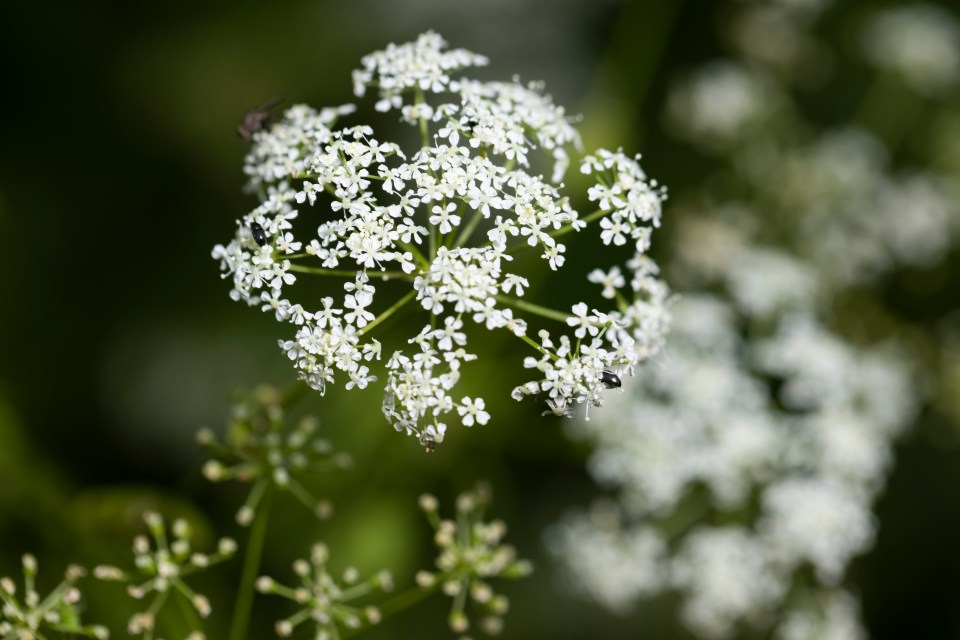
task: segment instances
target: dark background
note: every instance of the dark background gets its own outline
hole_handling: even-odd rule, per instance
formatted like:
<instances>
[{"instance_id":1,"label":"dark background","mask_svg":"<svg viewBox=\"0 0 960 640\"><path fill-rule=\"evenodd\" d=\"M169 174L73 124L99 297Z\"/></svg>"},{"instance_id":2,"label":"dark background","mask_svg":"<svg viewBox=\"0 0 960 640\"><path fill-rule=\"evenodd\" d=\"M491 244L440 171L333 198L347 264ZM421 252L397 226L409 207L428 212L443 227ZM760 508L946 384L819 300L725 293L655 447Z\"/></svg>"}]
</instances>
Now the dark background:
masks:
<instances>
[{"instance_id":1,"label":"dark background","mask_svg":"<svg viewBox=\"0 0 960 640\"><path fill-rule=\"evenodd\" d=\"M265 382L285 387L293 374L274 342L282 332L270 316L233 304L209 254L214 243L228 240L235 220L254 203L241 189L244 145L233 130L242 113L274 96L318 106L352 102L350 73L364 54L435 28L452 43L492 57L485 77L543 79L558 103L584 115L585 147L610 144L644 152L644 168L677 193L698 187L713 162L661 131L664 96L672 78L726 52L718 26L739 2L584 2L552 0L466 2L362 0L355 2L4 3L0 11L0 544L0 575L15 574L20 553L34 551L46 576L57 575L67 560L124 562L138 514L146 505L197 517L203 531L242 537L231 517L244 494L229 485L211 487L198 476L202 456L191 437L199 425L222 426L234 388ZM502 586L512 600L507 638L688 638L674 618L675 603L663 597L628 618L617 618L570 596L542 548L542 531L570 506L587 504L596 491L583 468L584 450L566 441L556 421L540 418L537 403L514 404L498 386L500 378L512 376L493 357L474 371L497 418L486 426L459 432L431 458L389 428L380 416L378 391L332 393L305 406L321 417L326 435L358 461L352 472L316 480L317 491L332 499L338 514L329 524L309 520L292 501L282 503L271 526L264 572L278 577L319 538L329 541L334 556L368 571L390 566L400 582L432 561L428 528L414 506L420 492L433 491L446 501L481 478L489 479L496 497L492 513L511 523L511 541L539 567L534 579ZM852 567L850 584L862 595L865 620L876 638L960 638L960 470L956 418L957 372L935 356L930 405L898 448L896 468L876 509L882 526L875 549ZM957 306L957 251L928 270L900 270L869 293L919 333L943 330L946 312ZM824 125L845 120L868 79L862 66L837 69L837 80L798 97ZM369 637L443 636L448 600L439 599L403 615ZM819 34L842 52L850 48L848 26L875 3L853 1L827 15ZM214 603L213 629L226 628L227 595L241 564L235 561L210 573L203 589ZM90 618L125 620L130 611L111 608L112 587L91 587ZM262 630L289 611L279 600L260 599L254 612ZM586 281L571 275L561 288L587 287ZM491 341L489 349L506 356L511 345ZM907 145L904 163L923 152Z\"/></svg>"}]
</instances>

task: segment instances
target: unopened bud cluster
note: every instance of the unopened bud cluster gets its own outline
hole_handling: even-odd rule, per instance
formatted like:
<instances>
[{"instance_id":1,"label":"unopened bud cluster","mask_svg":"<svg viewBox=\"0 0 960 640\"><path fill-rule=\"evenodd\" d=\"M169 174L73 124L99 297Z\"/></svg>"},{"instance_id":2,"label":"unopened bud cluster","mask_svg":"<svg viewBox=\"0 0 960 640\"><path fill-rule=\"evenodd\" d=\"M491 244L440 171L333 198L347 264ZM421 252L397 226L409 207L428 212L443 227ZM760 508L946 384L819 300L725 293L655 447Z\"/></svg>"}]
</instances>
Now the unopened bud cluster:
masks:
<instances>
[{"instance_id":1,"label":"unopened bud cluster","mask_svg":"<svg viewBox=\"0 0 960 640\"><path fill-rule=\"evenodd\" d=\"M94 576L100 580L124 582L127 586L127 593L136 600L143 600L152 595L150 603L146 609L133 615L128 622L128 632L132 635L141 635L147 640L153 640L157 615L170 598L186 598L202 619L211 614L211 605L206 596L197 593L184 581L187 577L230 558L236 553L237 545L231 538L220 538L215 552L208 554L194 552L191 543L194 531L186 520L178 519L173 522L169 537L164 520L158 512L148 512L143 515L150 535L139 535L134 538L133 547L135 571L128 572L113 566L102 565L94 568ZM195 634L202 634L198 629Z\"/></svg>"},{"instance_id":2,"label":"unopened bud cluster","mask_svg":"<svg viewBox=\"0 0 960 640\"><path fill-rule=\"evenodd\" d=\"M501 543L507 531L505 523L499 520L483 522L483 512L490 499L489 491L483 486L473 492L461 494L457 499L455 520L441 519L436 498L429 495L421 496L420 505L435 530L434 540L439 550L436 560L437 572L420 571L415 579L422 588L438 588L453 599L453 605L448 619L450 627L456 633L465 633L471 626L467 610L468 601L473 604L472 609L480 616L479 629L491 635L499 633L503 626L503 617L509 609L509 601L505 596L495 593L489 583L489 579L500 578L516 579L529 575L533 566L527 561L518 559L514 547Z\"/></svg>"},{"instance_id":3,"label":"unopened bud cluster","mask_svg":"<svg viewBox=\"0 0 960 640\"><path fill-rule=\"evenodd\" d=\"M352 463L348 455L334 453L329 440L315 436L320 423L308 415L289 428L282 396L271 387L261 387L236 405L227 433L221 442L210 429L201 430L197 439L215 455L203 465L204 477L213 482L232 480L253 484L249 496L236 515L237 522L243 526L249 526L266 491L271 487L291 494L319 518L329 517L331 510L329 502L315 498L297 477L307 472L347 467Z\"/></svg>"},{"instance_id":4,"label":"unopened bud cluster","mask_svg":"<svg viewBox=\"0 0 960 640\"><path fill-rule=\"evenodd\" d=\"M381 616L379 609L373 606L358 605L353 602L378 591L385 592L392 590L393 585L391 573L383 571L361 581L357 570L351 567L346 569L338 580L328 569L329 552L324 544L315 544L308 560L296 560L293 565L293 571L299 579L299 586L292 587L284 585L267 576L260 577L256 583L257 590L262 593L281 596L297 604L301 608L290 616L277 622L274 628L278 636L285 637L292 635L298 626L309 621L315 626L314 638L339 638L342 629L359 629L365 625L378 624Z\"/></svg>"},{"instance_id":5,"label":"unopened bud cluster","mask_svg":"<svg viewBox=\"0 0 960 640\"><path fill-rule=\"evenodd\" d=\"M81 594L75 583L87 574L83 568L75 565L68 566L63 580L45 597L41 597L35 585L38 568L36 558L28 553L22 557L23 577L23 589L20 593L14 580L9 577L0 577L0 638L15 640L41 640L51 633L105 640L110 637L107 628L99 625L85 625L81 623Z\"/></svg>"}]
</instances>

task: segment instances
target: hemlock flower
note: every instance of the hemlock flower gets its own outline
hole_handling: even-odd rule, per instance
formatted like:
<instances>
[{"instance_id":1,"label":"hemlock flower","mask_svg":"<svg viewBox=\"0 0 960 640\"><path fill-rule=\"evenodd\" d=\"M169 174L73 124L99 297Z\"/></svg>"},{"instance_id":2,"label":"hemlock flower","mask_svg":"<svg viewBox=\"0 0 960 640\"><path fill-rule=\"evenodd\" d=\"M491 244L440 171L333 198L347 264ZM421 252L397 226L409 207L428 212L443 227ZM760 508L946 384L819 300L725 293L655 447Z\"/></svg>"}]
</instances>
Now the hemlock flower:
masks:
<instances>
[{"instance_id":1,"label":"hemlock flower","mask_svg":"<svg viewBox=\"0 0 960 640\"><path fill-rule=\"evenodd\" d=\"M315 626L314 637L320 640L329 640L341 637L339 629L358 629L364 624L378 624L381 614L375 606L356 606L349 603L374 591L391 591L393 586L391 574L384 570L361 582L356 568L347 568L339 581L328 571L327 564L330 554L324 544L317 544L311 549L310 560L297 560L293 565L294 572L300 579L300 586L288 587L267 576L260 576L255 585L260 593L278 595L294 602L300 607L299 611L275 624L276 634L282 637L291 636L297 627L309 621Z\"/></svg>"},{"instance_id":2,"label":"hemlock flower","mask_svg":"<svg viewBox=\"0 0 960 640\"><path fill-rule=\"evenodd\" d=\"M353 77L356 96L375 91L377 111L398 113L400 120L420 131L420 146L409 150L379 137L364 124L338 127L338 120L353 113L352 105L317 111L302 105L289 108L278 123L255 134L243 168L262 203L238 221L233 240L212 250L225 277L232 282L230 297L274 314L278 321L291 324L292 337L279 343L307 385L323 394L330 383L363 389L383 377L383 414L395 429L417 437L429 451L444 438L451 418L460 413L465 425L487 422L481 399L456 392L461 368L475 359L469 335L501 329L523 341L544 364L531 367L536 378L514 390L514 398L543 394L553 412L567 415L579 404L601 405L606 387L600 382L604 371L633 372L634 367L659 350L669 322L668 291L647 253L652 229L659 226L664 191L644 174L635 157L602 149L581 159L579 168L595 182L586 195L598 208L584 217L573 209L561 179L581 141L567 114L535 83L476 81L459 75L464 69L487 64L487 58L461 49L449 50L438 34L426 33L410 44L393 45L365 57ZM570 232L595 231L604 245L624 248L625 265L598 265L610 277L601 296L616 306L598 311L580 302L574 316L525 300L535 274L514 272L513 254L536 250L549 270L563 268L567 247L559 239ZM407 347L384 354L373 333L382 322L408 305L422 308L426 320ZM343 296L325 296L317 303L293 300L298 280L309 275L344 278ZM527 334L533 320L576 321L576 341L540 330L537 341ZM543 151L553 163L550 180L537 173ZM307 235L299 219L320 214ZM251 236L254 223L263 246Z\"/></svg>"},{"instance_id":3,"label":"hemlock flower","mask_svg":"<svg viewBox=\"0 0 960 640\"><path fill-rule=\"evenodd\" d=\"M16 583L9 576L0 579L0 637L11 640L44 640L49 633L84 637L102 640L109 638L108 628L98 625L86 625L81 622L80 615L81 594L75 583L87 573L82 567L72 565L66 570L64 579L46 596L42 598L36 589L35 582L38 570L36 558L28 553L22 557L23 577L23 593L19 595Z\"/></svg>"},{"instance_id":4,"label":"hemlock flower","mask_svg":"<svg viewBox=\"0 0 960 640\"><path fill-rule=\"evenodd\" d=\"M144 518L150 536L138 535L133 542L135 572L128 573L114 566L102 565L95 567L94 576L101 580L127 583L127 592L133 599L142 600L153 593L152 601L145 610L132 616L128 624L128 632L132 635L142 635L145 640L153 640L157 616L170 597L183 599L186 604L194 608L201 618L206 618L211 612L211 606L207 597L194 591L185 581L187 577L228 559L236 553L237 545L231 538L221 538L214 553L206 554L193 551L191 545L192 529L187 521L180 519L174 521L171 528L172 540L168 538L166 526L161 515L155 512L146 512ZM190 637L203 637L201 630L194 630Z\"/></svg>"}]
</instances>

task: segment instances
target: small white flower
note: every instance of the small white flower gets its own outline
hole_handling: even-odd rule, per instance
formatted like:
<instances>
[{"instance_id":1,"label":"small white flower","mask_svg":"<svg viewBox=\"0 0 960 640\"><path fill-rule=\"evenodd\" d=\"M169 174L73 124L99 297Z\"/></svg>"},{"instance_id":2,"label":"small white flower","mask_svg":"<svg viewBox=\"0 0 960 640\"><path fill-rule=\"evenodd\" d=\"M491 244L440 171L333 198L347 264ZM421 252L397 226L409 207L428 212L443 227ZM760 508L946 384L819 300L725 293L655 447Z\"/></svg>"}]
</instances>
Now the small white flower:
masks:
<instances>
[{"instance_id":1,"label":"small white flower","mask_svg":"<svg viewBox=\"0 0 960 640\"><path fill-rule=\"evenodd\" d=\"M454 203L450 203L443 207L436 205L432 208L434 215L430 216L429 220L430 224L437 225L439 229L440 233L450 233L454 226L459 226L461 220L459 215L454 214L458 206Z\"/></svg>"},{"instance_id":2,"label":"small white flower","mask_svg":"<svg viewBox=\"0 0 960 640\"><path fill-rule=\"evenodd\" d=\"M626 281L619 267L615 266L607 273L600 269L596 269L588 275L588 281L592 283L600 284L604 287L601 295L605 298L610 299L615 298L616 291L622 288L626 285Z\"/></svg>"},{"instance_id":3,"label":"small white flower","mask_svg":"<svg viewBox=\"0 0 960 640\"><path fill-rule=\"evenodd\" d=\"M465 396L462 400L462 404L457 406L457 410L460 415L465 426L472 426L475 422L481 425L487 424L491 416L484 410L485 404L484 400L480 397L473 401L469 396Z\"/></svg>"},{"instance_id":4,"label":"small white flower","mask_svg":"<svg viewBox=\"0 0 960 640\"><path fill-rule=\"evenodd\" d=\"M578 303L572 307L573 316L567 318L566 322L568 326L576 327L574 334L577 338L583 338L588 334L594 337L599 331L595 317L589 314L588 306L584 303Z\"/></svg>"}]
</instances>

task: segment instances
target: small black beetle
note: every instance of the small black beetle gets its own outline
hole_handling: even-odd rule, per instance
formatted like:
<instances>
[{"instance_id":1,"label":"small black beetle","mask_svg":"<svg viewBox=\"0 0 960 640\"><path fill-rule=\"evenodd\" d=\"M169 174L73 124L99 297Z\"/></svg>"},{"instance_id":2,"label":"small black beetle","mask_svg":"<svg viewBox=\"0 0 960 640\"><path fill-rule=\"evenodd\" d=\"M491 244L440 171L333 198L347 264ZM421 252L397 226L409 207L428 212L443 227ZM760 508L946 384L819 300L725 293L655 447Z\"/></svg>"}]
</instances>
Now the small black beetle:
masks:
<instances>
[{"instance_id":1,"label":"small black beetle","mask_svg":"<svg viewBox=\"0 0 960 640\"><path fill-rule=\"evenodd\" d=\"M254 241L255 241L258 246L263 247L267 242L267 236L263 227L258 222L251 222L249 227Z\"/></svg>"},{"instance_id":2,"label":"small black beetle","mask_svg":"<svg viewBox=\"0 0 960 640\"><path fill-rule=\"evenodd\" d=\"M622 385L621 380L618 375L608 370L604 370L601 375L601 380L607 389L620 388Z\"/></svg>"}]
</instances>

